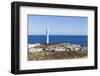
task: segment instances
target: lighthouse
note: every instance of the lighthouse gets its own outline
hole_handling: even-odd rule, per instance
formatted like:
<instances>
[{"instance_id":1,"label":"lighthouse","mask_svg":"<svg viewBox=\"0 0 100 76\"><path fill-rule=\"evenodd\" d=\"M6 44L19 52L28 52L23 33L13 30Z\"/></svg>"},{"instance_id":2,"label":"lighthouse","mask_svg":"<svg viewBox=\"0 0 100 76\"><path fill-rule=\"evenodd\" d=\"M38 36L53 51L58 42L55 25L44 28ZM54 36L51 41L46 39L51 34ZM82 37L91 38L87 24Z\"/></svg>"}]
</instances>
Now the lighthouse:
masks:
<instances>
[{"instance_id":1,"label":"lighthouse","mask_svg":"<svg viewBox=\"0 0 100 76\"><path fill-rule=\"evenodd\" d=\"M49 44L49 31L47 27L46 30L46 44Z\"/></svg>"}]
</instances>

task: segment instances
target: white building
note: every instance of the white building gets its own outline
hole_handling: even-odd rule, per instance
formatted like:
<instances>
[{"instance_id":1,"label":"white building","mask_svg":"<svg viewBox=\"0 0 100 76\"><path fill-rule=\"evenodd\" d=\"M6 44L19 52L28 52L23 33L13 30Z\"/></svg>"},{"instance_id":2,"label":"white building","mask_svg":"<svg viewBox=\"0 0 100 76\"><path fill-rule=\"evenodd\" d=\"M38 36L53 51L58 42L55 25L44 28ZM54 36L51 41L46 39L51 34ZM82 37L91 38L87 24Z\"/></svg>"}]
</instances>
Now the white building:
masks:
<instances>
[{"instance_id":1,"label":"white building","mask_svg":"<svg viewBox=\"0 0 100 76\"><path fill-rule=\"evenodd\" d=\"M29 48L29 52L39 52L43 50L43 48Z\"/></svg>"},{"instance_id":2,"label":"white building","mask_svg":"<svg viewBox=\"0 0 100 76\"><path fill-rule=\"evenodd\" d=\"M58 47L60 48L55 48L55 51L65 51L65 48L64 48Z\"/></svg>"},{"instance_id":3,"label":"white building","mask_svg":"<svg viewBox=\"0 0 100 76\"><path fill-rule=\"evenodd\" d=\"M36 43L34 44L29 44L28 47L28 51L31 52L42 51L43 48L33 48L36 46L40 46L42 44Z\"/></svg>"},{"instance_id":4,"label":"white building","mask_svg":"<svg viewBox=\"0 0 100 76\"><path fill-rule=\"evenodd\" d=\"M75 47L75 51L81 51L81 48L79 47Z\"/></svg>"},{"instance_id":5,"label":"white building","mask_svg":"<svg viewBox=\"0 0 100 76\"><path fill-rule=\"evenodd\" d=\"M52 47L51 48L47 48L44 50L49 51L65 51L65 48L59 47L56 48Z\"/></svg>"}]
</instances>

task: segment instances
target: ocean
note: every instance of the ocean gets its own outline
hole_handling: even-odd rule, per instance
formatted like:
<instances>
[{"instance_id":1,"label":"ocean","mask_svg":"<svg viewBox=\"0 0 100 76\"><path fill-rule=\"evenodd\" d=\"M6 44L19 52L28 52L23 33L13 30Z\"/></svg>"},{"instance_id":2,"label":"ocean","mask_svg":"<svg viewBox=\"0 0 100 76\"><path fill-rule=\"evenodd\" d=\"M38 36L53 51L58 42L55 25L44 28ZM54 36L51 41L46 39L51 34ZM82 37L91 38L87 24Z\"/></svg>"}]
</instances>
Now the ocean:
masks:
<instances>
[{"instance_id":1,"label":"ocean","mask_svg":"<svg viewBox=\"0 0 100 76\"><path fill-rule=\"evenodd\" d=\"M83 36L78 35L80 36L74 35L76 36L72 35L74 36L68 35L49 35L49 43L65 43L78 44L82 46L88 47L86 46L88 46L87 42L88 44L88 36L85 36L81 35ZM28 44L41 43L41 44L46 43L46 36L44 35L28 35Z\"/></svg>"}]
</instances>

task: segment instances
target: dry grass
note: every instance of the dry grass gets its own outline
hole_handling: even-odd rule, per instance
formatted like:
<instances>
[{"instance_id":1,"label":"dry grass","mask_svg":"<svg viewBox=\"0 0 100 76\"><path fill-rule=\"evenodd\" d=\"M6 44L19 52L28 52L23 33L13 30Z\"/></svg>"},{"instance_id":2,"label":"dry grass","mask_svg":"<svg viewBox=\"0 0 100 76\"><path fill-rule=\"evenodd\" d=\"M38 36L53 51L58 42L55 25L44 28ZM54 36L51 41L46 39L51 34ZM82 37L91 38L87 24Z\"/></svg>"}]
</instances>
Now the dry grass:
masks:
<instances>
[{"instance_id":1,"label":"dry grass","mask_svg":"<svg viewBox=\"0 0 100 76\"><path fill-rule=\"evenodd\" d=\"M74 59L79 58L77 59L82 58L88 57L87 56L87 52L83 52L77 51L79 52L73 51L63 51L49 52L42 51L40 52L29 52L28 55L28 61L35 60L51 60L64 59Z\"/></svg>"}]
</instances>

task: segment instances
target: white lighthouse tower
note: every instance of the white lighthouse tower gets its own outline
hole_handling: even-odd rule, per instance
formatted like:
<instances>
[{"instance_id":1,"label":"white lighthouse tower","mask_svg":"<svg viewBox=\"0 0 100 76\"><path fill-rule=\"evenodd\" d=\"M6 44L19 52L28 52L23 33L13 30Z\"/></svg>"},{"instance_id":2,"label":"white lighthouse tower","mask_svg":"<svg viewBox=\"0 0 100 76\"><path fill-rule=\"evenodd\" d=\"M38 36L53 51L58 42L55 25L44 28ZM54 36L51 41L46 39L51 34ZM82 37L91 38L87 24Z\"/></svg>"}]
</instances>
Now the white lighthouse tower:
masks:
<instances>
[{"instance_id":1,"label":"white lighthouse tower","mask_svg":"<svg viewBox=\"0 0 100 76\"><path fill-rule=\"evenodd\" d=\"M46 30L46 44L49 44L49 31L47 27Z\"/></svg>"}]
</instances>

